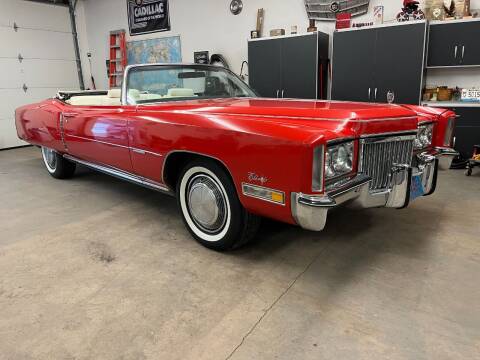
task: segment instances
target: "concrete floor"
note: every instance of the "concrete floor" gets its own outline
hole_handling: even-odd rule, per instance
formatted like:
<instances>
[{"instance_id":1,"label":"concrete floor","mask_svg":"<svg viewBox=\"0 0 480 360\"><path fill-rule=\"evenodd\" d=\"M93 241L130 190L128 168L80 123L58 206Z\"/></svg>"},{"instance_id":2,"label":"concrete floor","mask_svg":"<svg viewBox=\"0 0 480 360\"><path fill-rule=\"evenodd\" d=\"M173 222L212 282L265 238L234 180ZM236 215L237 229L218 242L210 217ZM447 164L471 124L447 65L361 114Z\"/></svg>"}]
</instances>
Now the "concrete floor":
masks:
<instances>
[{"instance_id":1,"label":"concrete floor","mask_svg":"<svg viewBox=\"0 0 480 360\"><path fill-rule=\"evenodd\" d=\"M342 209L330 216L326 231L312 234L292 226L265 221L255 244L232 253L222 254L207 250L192 240L183 225L172 198L84 169L72 180L62 181L51 178L43 167L38 148L23 148L0 152L0 359L423 359L480 359L480 169L467 179L460 170L442 173L436 195L415 202L407 210L376 209L357 211Z\"/></svg>"}]
</instances>

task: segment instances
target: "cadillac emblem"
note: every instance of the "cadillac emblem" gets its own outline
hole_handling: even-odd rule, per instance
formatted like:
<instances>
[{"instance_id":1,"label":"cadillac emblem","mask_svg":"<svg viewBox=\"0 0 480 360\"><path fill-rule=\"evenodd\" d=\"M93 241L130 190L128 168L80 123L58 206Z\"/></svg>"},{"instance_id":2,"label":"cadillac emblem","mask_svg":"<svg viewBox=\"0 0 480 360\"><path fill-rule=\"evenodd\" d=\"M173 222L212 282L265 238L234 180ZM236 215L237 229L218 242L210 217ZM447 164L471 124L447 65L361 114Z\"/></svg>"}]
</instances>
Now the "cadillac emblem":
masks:
<instances>
[{"instance_id":1,"label":"cadillac emblem","mask_svg":"<svg viewBox=\"0 0 480 360\"><path fill-rule=\"evenodd\" d=\"M340 7L338 2L332 2L330 5L330 10L335 13L339 11Z\"/></svg>"},{"instance_id":2,"label":"cadillac emblem","mask_svg":"<svg viewBox=\"0 0 480 360\"><path fill-rule=\"evenodd\" d=\"M389 90L387 93L387 101L390 105L391 104L393 103L395 99L395 95L394 92Z\"/></svg>"}]
</instances>

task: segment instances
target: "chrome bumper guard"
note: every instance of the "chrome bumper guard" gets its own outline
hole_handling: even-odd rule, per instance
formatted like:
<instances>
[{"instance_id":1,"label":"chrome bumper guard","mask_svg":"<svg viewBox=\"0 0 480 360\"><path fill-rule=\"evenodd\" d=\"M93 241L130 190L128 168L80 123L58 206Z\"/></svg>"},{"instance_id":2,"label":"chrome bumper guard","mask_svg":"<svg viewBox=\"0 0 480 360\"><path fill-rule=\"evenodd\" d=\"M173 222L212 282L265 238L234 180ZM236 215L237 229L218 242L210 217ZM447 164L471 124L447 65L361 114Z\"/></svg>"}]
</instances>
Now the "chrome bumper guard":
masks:
<instances>
[{"instance_id":1,"label":"chrome bumper guard","mask_svg":"<svg viewBox=\"0 0 480 360\"><path fill-rule=\"evenodd\" d=\"M383 207L402 208L409 206L411 183L413 177L420 176L425 196L432 194L435 190L438 170L448 169L453 159L458 153L449 148L436 148L417 155L416 166L412 167L404 164L395 164L391 170L390 183L387 189L380 191L370 191L369 186L371 178L363 174L359 174L350 180L328 191L323 195L310 195L299 193L292 193L291 204L292 215L299 226L307 230L318 231L323 230L326 224L328 211L341 204L348 202L352 207L361 208Z\"/></svg>"}]
</instances>

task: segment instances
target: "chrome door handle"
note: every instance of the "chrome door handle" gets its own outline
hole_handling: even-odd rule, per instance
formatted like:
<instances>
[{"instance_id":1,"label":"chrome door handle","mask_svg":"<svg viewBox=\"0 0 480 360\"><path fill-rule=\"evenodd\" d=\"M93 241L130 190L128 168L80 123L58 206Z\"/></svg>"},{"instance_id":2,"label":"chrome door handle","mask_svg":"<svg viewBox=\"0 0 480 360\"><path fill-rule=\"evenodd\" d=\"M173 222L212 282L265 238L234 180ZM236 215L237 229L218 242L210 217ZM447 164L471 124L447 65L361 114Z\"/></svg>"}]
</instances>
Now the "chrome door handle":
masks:
<instances>
[{"instance_id":1,"label":"chrome door handle","mask_svg":"<svg viewBox=\"0 0 480 360\"><path fill-rule=\"evenodd\" d=\"M62 113L62 115L66 118L70 118L74 117L78 115L78 113L73 113L65 112L67 113Z\"/></svg>"},{"instance_id":2,"label":"chrome door handle","mask_svg":"<svg viewBox=\"0 0 480 360\"><path fill-rule=\"evenodd\" d=\"M284 89L282 89L282 96L280 97L284 98Z\"/></svg>"},{"instance_id":3,"label":"chrome door handle","mask_svg":"<svg viewBox=\"0 0 480 360\"><path fill-rule=\"evenodd\" d=\"M368 91L368 100L371 100L371 89L369 86Z\"/></svg>"},{"instance_id":4,"label":"chrome door handle","mask_svg":"<svg viewBox=\"0 0 480 360\"><path fill-rule=\"evenodd\" d=\"M375 88L374 94L375 100L376 102L377 98L377 94L378 88Z\"/></svg>"},{"instance_id":5,"label":"chrome door handle","mask_svg":"<svg viewBox=\"0 0 480 360\"><path fill-rule=\"evenodd\" d=\"M456 44L454 52L454 57L457 58L458 47Z\"/></svg>"},{"instance_id":6,"label":"chrome door handle","mask_svg":"<svg viewBox=\"0 0 480 360\"><path fill-rule=\"evenodd\" d=\"M276 97L279 98L279 89L277 89Z\"/></svg>"},{"instance_id":7,"label":"chrome door handle","mask_svg":"<svg viewBox=\"0 0 480 360\"><path fill-rule=\"evenodd\" d=\"M144 155L146 152L144 150L135 148L131 148L132 151L139 154Z\"/></svg>"},{"instance_id":8,"label":"chrome door handle","mask_svg":"<svg viewBox=\"0 0 480 360\"><path fill-rule=\"evenodd\" d=\"M465 48L464 44L462 47L462 60L464 58Z\"/></svg>"}]
</instances>

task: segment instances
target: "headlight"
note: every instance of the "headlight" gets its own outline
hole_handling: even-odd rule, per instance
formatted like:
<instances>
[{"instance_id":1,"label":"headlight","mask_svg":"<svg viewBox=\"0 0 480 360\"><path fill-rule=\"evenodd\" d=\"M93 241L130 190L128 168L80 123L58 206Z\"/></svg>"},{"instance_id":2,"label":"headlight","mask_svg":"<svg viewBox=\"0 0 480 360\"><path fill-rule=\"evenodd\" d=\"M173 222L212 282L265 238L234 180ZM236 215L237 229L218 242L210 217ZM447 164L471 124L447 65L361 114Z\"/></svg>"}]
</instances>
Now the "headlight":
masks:
<instances>
[{"instance_id":1,"label":"headlight","mask_svg":"<svg viewBox=\"0 0 480 360\"><path fill-rule=\"evenodd\" d=\"M415 149L422 149L427 147L431 145L432 144L433 134L433 123L428 124L420 125L419 125L416 139L415 140Z\"/></svg>"},{"instance_id":2,"label":"headlight","mask_svg":"<svg viewBox=\"0 0 480 360\"><path fill-rule=\"evenodd\" d=\"M353 141L329 147L326 152L325 157L325 168L324 166L326 180L332 178L350 173L353 169L353 159L354 145Z\"/></svg>"}]
</instances>

